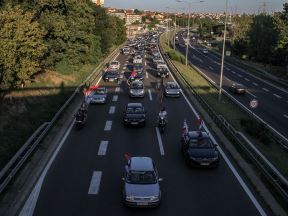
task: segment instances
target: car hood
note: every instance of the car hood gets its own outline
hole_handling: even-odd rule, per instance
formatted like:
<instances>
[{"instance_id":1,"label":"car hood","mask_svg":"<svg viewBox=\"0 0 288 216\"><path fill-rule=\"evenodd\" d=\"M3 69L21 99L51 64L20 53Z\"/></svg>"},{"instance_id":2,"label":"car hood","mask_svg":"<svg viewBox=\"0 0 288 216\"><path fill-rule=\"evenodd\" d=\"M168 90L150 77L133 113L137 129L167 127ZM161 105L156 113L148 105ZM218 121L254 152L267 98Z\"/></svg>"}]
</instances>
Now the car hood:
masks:
<instances>
[{"instance_id":1,"label":"car hood","mask_svg":"<svg viewBox=\"0 0 288 216\"><path fill-rule=\"evenodd\" d=\"M145 114L127 114L126 113L125 118L132 119L140 119L145 118Z\"/></svg>"},{"instance_id":2,"label":"car hood","mask_svg":"<svg viewBox=\"0 0 288 216\"><path fill-rule=\"evenodd\" d=\"M215 153L215 149L213 148L190 148L188 151L188 153L190 157L199 158L214 158L217 154Z\"/></svg>"},{"instance_id":3,"label":"car hood","mask_svg":"<svg viewBox=\"0 0 288 216\"><path fill-rule=\"evenodd\" d=\"M160 187L158 183L152 184L130 184L126 182L125 183L125 191L127 196L143 197L154 196L158 196L160 193Z\"/></svg>"},{"instance_id":4,"label":"car hood","mask_svg":"<svg viewBox=\"0 0 288 216\"><path fill-rule=\"evenodd\" d=\"M131 92L135 94L139 94L144 92L144 89L130 89Z\"/></svg>"},{"instance_id":5,"label":"car hood","mask_svg":"<svg viewBox=\"0 0 288 216\"><path fill-rule=\"evenodd\" d=\"M166 92L171 93L175 93L175 94L180 92L180 90L178 89L166 89Z\"/></svg>"}]
</instances>

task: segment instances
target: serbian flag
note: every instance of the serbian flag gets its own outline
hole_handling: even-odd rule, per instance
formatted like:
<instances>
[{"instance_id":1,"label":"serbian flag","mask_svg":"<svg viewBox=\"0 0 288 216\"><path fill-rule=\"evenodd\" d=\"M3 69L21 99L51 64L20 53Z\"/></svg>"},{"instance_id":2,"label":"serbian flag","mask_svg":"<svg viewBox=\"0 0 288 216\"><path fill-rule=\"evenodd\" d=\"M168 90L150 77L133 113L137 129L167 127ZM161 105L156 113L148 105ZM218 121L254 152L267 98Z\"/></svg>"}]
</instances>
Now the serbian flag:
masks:
<instances>
[{"instance_id":1,"label":"serbian flag","mask_svg":"<svg viewBox=\"0 0 288 216\"><path fill-rule=\"evenodd\" d=\"M131 77L135 77L137 75L136 70L133 70L131 74Z\"/></svg>"},{"instance_id":2,"label":"serbian flag","mask_svg":"<svg viewBox=\"0 0 288 216\"><path fill-rule=\"evenodd\" d=\"M95 86L91 86L87 89L83 91L83 92L85 96L85 97L89 95L91 92L96 90L99 86L97 85L93 85Z\"/></svg>"},{"instance_id":3,"label":"serbian flag","mask_svg":"<svg viewBox=\"0 0 288 216\"><path fill-rule=\"evenodd\" d=\"M183 138L184 137L188 136L189 132L189 129L185 118L184 120L183 127L182 131L183 129L182 134Z\"/></svg>"}]
</instances>

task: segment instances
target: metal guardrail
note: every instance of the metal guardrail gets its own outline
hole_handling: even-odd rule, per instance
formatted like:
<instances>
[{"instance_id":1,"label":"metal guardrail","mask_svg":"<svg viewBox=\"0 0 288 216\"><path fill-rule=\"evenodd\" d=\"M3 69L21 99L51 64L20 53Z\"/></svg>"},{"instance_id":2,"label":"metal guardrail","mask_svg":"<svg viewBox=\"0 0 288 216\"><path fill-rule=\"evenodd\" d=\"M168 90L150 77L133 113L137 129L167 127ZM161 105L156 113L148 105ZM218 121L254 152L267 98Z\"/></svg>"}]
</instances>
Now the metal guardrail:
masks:
<instances>
[{"instance_id":1,"label":"metal guardrail","mask_svg":"<svg viewBox=\"0 0 288 216\"><path fill-rule=\"evenodd\" d=\"M24 163L25 163L31 154L38 145L47 134L49 130L53 127L55 123L66 109L71 102L80 91L83 87L88 81L93 81L100 75L102 75L101 70L105 65L109 62L119 53L119 49L123 44L115 49L102 63L98 65L88 77L77 87L73 93L69 98L56 113L50 122L46 122L41 125L30 137L20 149L16 153L13 157L5 166L0 172L0 194L2 193L9 183L15 176ZM96 74L98 73L96 77L92 79Z\"/></svg>"},{"instance_id":2,"label":"metal guardrail","mask_svg":"<svg viewBox=\"0 0 288 216\"><path fill-rule=\"evenodd\" d=\"M177 81L189 87L189 89L185 88L183 90L188 93L192 93L198 101L217 125L231 141L237 144L246 154L254 163L264 176L268 179L270 183L279 193L283 197L286 202L288 202L288 180L270 163L252 143L240 132L239 132L231 125L228 122L223 116L217 114L215 110L206 103L206 102L187 81L182 75L167 55L163 51L161 46L159 44L160 51L170 69L176 76ZM192 90L191 92L188 90Z\"/></svg>"}]
</instances>

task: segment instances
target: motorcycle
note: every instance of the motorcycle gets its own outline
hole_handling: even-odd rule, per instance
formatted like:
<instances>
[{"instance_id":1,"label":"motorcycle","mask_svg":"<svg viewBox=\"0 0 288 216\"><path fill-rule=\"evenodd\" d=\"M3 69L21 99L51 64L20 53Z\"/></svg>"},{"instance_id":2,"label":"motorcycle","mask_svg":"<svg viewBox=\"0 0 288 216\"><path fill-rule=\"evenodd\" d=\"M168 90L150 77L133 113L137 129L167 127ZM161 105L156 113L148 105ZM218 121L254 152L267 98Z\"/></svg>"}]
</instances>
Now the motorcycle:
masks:
<instances>
[{"instance_id":1,"label":"motorcycle","mask_svg":"<svg viewBox=\"0 0 288 216\"><path fill-rule=\"evenodd\" d=\"M87 115L82 112L78 111L76 115L75 116L75 125L77 129L81 129L86 123L87 119Z\"/></svg>"},{"instance_id":2,"label":"motorcycle","mask_svg":"<svg viewBox=\"0 0 288 216\"><path fill-rule=\"evenodd\" d=\"M158 127L161 133L165 133L164 132L166 125L166 121L165 116L161 115L159 115L158 123Z\"/></svg>"}]
</instances>

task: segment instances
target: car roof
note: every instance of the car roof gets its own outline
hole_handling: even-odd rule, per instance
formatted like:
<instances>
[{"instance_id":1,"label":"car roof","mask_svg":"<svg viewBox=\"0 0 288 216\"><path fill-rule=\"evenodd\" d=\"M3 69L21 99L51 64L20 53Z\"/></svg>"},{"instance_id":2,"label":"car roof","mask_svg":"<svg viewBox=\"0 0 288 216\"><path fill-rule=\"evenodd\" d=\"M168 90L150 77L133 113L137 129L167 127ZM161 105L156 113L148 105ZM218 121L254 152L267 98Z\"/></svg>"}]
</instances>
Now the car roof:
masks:
<instances>
[{"instance_id":1,"label":"car roof","mask_svg":"<svg viewBox=\"0 0 288 216\"><path fill-rule=\"evenodd\" d=\"M129 103L128 102L127 107L143 107L142 103Z\"/></svg>"},{"instance_id":2,"label":"car roof","mask_svg":"<svg viewBox=\"0 0 288 216\"><path fill-rule=\"evenodd\" d=\"M206 132L202 131L189 131L189 137L192 138L200 139L205 138L209 138L209 136Z\"/></svg>"},{"instance_id":3,"label":"car roof","mask_svg":"<svg viewBox=\"0 0 288 216\"><path fill-rule=\"evenodd\" d=\"M131 157L130 160L130 170L137 171L152 171L154 170L153 163L152 159L149 157Z\"/></svg>"}]
</instances>

